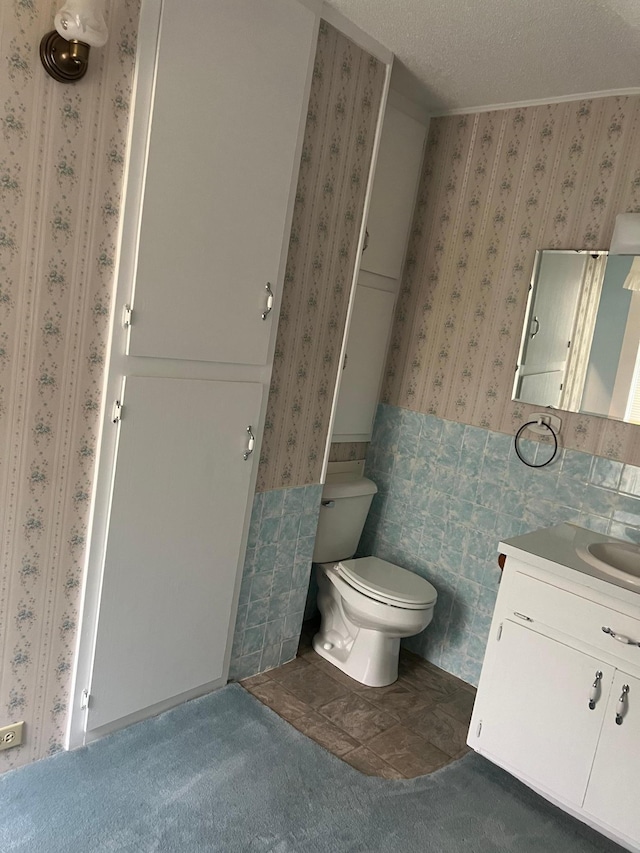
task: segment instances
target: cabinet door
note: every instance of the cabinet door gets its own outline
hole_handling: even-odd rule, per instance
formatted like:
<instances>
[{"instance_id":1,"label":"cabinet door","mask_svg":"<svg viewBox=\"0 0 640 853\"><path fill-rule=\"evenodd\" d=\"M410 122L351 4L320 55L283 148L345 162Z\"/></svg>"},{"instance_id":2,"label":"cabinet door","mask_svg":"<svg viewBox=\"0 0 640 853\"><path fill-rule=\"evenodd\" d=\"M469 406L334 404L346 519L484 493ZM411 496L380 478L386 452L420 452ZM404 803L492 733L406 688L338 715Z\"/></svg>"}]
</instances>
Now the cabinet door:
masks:
<instances>
[{"instance_id":1,"label":"cabinet door","mask_svg":"<svg viewBox=\"0 0 640 853\"><path fill-rule=\"evenodd\" d=\"M131 377L126 382L122 423L117 456L98 621L87 728L92 730L223 677L233 598L249 496L252 460L244 461L248 424L257 424L263 388L258 383Z\"/></svg>"},{"instance_id":2,"label":"cabinet door","mask_svg":"<svg viewBox=\"0 0 640 853\"><path fill-rule=\"evenodd\" d=\"M614 669L589 656L507 620L503 625L489 678L479 692L481 731L478 747L501 764L576 806L582 803L604 714L606 700ZM594 711L589 708L589 695L597 671L604 672Z\"/></svg>"},{"instance_id":3,"label":"cabinet door","mask_svg":"<svg viewBox=\"0 0 640 853\"><path fill-rule=\"evenodd\" d=\"M357 287L346 352L346 361L342 375L333 430L333 441L365 441L370 439L376 410L393 316L395 293L358 285Z\"/></svg>"},{"instance_id":4,"label":"cabinet door","mask_svg":"<svg viewBox=\"0 0 640 853\"><path fill-rule=\"evenodd\" d=\"M369 235L369 246L362 256L361 269L399 280L413 214L423 156L426 126L389 104L386 108L367 224Z\"/></svg>"},{"instance_id":5,"label":"cabinet door","mask_svg":"<svg viewBox=\"0 0 640 853\"><path fill-rule=\"evenodd\" d=\"M640 842L640 811L638 807L638 794L640 790L640 680L622 672L616 671L611 690L591 776L584 804L584 810L636 842ZM621 725L616 724L617 707L625 685L630 687L625 697Z\"/></svg>"},{"instance_id":6,"label":"cabinet door","mask_svg":"<svg viewBox=\"0 0 640 853\"><path fill-rule=\"evenodd\" d=\"M267 281L274 290L279 284L293 180L297 174L297 153L310 60L317 27L315 14L295 0L214 0L163 0L155 89L141 217L130 351L131 355L251 364L265 364L274 314L263 320Z\"/></svg>"}]
</instances>

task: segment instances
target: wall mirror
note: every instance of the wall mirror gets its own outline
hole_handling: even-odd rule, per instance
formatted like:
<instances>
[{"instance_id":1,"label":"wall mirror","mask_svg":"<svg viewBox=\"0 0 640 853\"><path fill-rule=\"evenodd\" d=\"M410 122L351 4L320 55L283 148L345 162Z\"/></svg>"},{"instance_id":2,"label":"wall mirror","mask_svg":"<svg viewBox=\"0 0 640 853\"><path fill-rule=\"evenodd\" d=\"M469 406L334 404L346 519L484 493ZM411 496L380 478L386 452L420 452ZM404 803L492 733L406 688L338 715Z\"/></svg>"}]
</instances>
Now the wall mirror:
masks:
<instances>
[{"instance_id":1,"label":"wall mirror","mask_svg":"<svg viewBox=\"0 0 640 853\"><path fill-rule=\"evenodd\" d=\"M568 411L586 413L640 424L640 369L639 360L640 328L640 256L611 254L605 251L569 250L540 250L536 253L525 318L512 399L544 407L549 406Z\"/></svg>"}]
</instances>

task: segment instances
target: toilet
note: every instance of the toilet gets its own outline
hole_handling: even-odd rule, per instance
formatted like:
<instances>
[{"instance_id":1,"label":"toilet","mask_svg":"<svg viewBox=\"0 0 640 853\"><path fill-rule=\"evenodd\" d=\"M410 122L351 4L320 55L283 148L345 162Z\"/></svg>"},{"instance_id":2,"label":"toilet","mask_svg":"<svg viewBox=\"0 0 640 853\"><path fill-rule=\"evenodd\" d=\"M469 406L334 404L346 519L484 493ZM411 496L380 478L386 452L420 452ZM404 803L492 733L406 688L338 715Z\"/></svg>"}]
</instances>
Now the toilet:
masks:
<instances>
[{"instance_id":1,"label":"toilet","mask_svg":"<svg viewBox=\"0 0 640 853\"><path fill-rule=\"evenodd\" d=\"M328 475L323 491L318 528L313 556L318 586L318 606L321 616L321 628L312 641L316 652L356 681L375 688L389 685L397 679L400 639L420 632L431 623L438 592L428 581L408 570L376 557L353 558L377 487L372 481L359 475L341 473Z\"/></svg>"}]
</instances>

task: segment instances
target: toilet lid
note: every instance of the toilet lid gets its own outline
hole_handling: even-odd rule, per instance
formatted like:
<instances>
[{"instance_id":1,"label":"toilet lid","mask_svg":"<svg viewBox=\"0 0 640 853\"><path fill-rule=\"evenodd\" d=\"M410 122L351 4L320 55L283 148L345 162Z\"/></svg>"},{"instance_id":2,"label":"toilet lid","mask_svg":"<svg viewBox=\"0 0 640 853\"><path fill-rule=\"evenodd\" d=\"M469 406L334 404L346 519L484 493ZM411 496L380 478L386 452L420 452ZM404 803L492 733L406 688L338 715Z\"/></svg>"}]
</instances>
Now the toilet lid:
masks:
<instances>
[{"instance_id":1,"label":"toilet lid","mask_svg":"<svg viewBox=\"0 0 640 853\"><path fill-rule=\"evenodd\" d=\"M412 572L393 564L375 557L366 557L353 560L340 561L339 572L348 583L368 595L401 605L412 607L429 606L435 603L437 596L437 591L427 580Z\"/></svg>"}]
</instances>

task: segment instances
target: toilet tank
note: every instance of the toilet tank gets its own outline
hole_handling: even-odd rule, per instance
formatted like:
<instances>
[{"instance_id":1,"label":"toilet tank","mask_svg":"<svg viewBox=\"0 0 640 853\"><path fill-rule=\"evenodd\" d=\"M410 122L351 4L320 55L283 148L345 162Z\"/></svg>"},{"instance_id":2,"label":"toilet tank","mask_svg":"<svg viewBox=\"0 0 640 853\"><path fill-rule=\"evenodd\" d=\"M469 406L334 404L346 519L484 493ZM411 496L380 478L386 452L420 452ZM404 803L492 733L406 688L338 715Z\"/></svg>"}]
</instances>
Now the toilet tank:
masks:
<instances>
[{"instance_id":1,"label":"toilet tank","mask_svg":"<svg viewBox=\"0 0 640 853\"><path fill-rule=\"evenodd\" d=\"M328 475L322 494L322 502L312 561L319 563L334 562L354 556L373 497L378 488L373 481L356 474L341 473Z\"/></svg>"}]
</instances>

